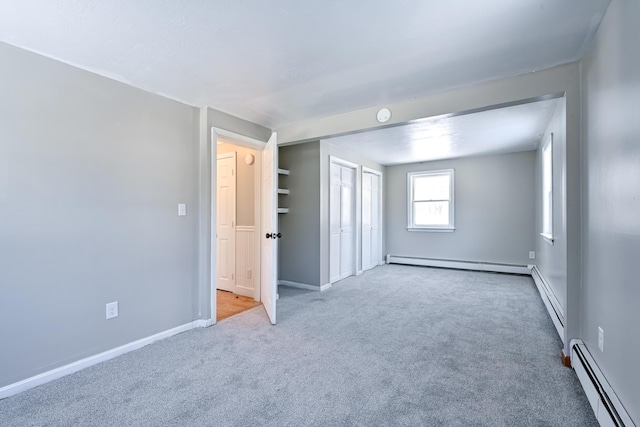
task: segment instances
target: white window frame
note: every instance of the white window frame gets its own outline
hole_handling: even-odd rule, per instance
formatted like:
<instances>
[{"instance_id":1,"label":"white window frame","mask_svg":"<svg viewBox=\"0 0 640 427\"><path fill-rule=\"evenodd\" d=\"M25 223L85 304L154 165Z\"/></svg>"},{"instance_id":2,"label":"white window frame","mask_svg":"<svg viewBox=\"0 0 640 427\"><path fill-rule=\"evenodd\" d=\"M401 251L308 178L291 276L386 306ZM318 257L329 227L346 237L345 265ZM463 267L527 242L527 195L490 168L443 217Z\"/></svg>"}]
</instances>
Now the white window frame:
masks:
<instances>
[{"instance_id":1,"label":"white window frame","mask_svg":"<svg viewBox=\"0 0 640 427\"><path fill-rule=\"evenodd\" d=\"M443 170L438 170L411 172L407 174L407 230L412 231L450 232L455 231L454 222L454 192L455 186L454 169L441 169ZM450 183L449 194L449 222L447 225L418 225L414 224L413 213L413 205L415 201L413 198L413 185L415 177L435 176L436 175L448 175Z\"/></svg>"},{"instance_id":2,"label":"white window frame","mask_svg":"<svg viewBox=\"0 0 640 427\"><path fill-rule=\"evenodd\" d=\"M541 153L541 160L542 179L541 186L542 231L540 234L544 240L553 245L554 240L553 233L553 133L550 133L543 143Z\"/></svg>"}]
</instances>

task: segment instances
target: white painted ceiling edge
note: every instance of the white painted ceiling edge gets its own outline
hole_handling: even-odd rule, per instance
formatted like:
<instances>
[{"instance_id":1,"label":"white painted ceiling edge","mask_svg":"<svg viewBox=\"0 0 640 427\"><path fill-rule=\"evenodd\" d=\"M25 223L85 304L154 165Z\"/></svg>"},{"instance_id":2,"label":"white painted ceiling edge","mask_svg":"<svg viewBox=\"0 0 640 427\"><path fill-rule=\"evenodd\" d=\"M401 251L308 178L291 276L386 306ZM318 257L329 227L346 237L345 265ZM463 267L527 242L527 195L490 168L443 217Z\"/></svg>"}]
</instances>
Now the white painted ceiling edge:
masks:
<instances>
[{"instance_id":1,"label":"white painted ceiling edge","mask_svg":"<svg viewBox=\"0 0 640 427\"><path fill-rule=\"evenodd\" d=\"M401 101L564 64L580 59L606 11L610 0L493 0L489 2L404 0L397 2L370 0L307 2L292 0L215 1L195 0L155 1L93 0L3 0L0 4L0 40L195 107L207 106L272 129L290 124Z\"/></svg>"}]
</instances>

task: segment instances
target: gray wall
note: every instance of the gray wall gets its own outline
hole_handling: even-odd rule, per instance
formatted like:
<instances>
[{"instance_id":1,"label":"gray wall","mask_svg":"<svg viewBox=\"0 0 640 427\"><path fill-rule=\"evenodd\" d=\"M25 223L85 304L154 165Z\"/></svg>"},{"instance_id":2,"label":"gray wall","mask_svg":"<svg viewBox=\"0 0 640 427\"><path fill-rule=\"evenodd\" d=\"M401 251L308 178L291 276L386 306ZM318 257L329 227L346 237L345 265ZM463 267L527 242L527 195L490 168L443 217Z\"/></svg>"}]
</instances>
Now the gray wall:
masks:
<instances>
[{"instance_id":1,"label":"gray wall","mask_svg":"<svg viewBox=\"0 0 640 427\"><path fill-rule=\"evenodd\" d=\"M236 184L237 188L236 195L236 218L237 226L255 226L255 176L256 162L248 166L245 162L245 157L248 153L256 157L256 151L252 149L234 145L227 143L217 145L217 153L220 154L232 152L236 152L236 161L237 179Z\"/></svg>"},{"instance_id":2,"label":"gray wall","mask_svg":"<svg viewBox=\"0 0 640 427\"><path fill-rule=\"evenodd\" d=\"M289 214L279 214L279 231L284 235L279 241L279 279L317 286L320 286L320 230L320 141L302 144L280 147L279 152L279 167L290 170L290 176L280 176L282 187L289 188L291 194L284 196L279 196L280 206L290 208Z\"/></svg>"},{"instance_id":3,"label":"gray wall","mask_svg":"<svg viewBox=\"0 0 640 427\"><path fill-rule=\"evenodd\" d=\"M566 306L567 279L567 255L566 226L567 218L564 214L566 199L565 187L566 165L566 100L562 97L558 102L555 112L545 132L542 140L546 141L548 134L553 133L552 159L553 189L553 230L554 240L552 245L540 235L542 228L542 143L536 154L536 226L535 233L537 259L531 263L536 264L539 270L546 280L563 308Z\"/></svg>"},{"instance_id":4,"label":"gray wall","mask_svg":"<svg viewBox=\"0 0 640 427\"><path fill-rule=\"evenodd\" d=\"M0 387L48 370L192 321L197 318L198 289L197 270L198 214L198 110L28 52L0 43L0 176ZM119 300L120 316L112 320L105 320L105 303ZM177 217L177 203L187 203L187 217Z\"/></svg>"},{"instance_id":5,"label":"gray wall","mask_svg":"<svg viewBox=\"0 0 640 427\"><path fill-rule=\"evenodd\" d=\"M637 366L640 355L640 336L637 329L640 324L640 283L640 122L637 115L640 110L640 56L637 51L640 40L640 27L637 20L640 15L640 3L635 0L618 0L611 3L594 41L582 63L583 129L583 203L584 221L583 234L584 254L582 267L583 273L583 310L581 336L636 425L640 425L640 370ZM597 327L604 329L604 352L599 351L597 343Z\"/></svg>"},{"instance_id":6,"label":"gray wall","mask_svg":"<svg viewBox=\"0 0 640 427\"><path fill-rule=\"evenodd\" d=\"M524 265L529 264L528 253L535 248L534 238L535 202L532 196L534 189L534 179L535 151L509 154L438 161L386 167L386 253L399 256ZM449 169L455 169L455 232L407 232L407 172Z\"/></svg>"}]
</instances>

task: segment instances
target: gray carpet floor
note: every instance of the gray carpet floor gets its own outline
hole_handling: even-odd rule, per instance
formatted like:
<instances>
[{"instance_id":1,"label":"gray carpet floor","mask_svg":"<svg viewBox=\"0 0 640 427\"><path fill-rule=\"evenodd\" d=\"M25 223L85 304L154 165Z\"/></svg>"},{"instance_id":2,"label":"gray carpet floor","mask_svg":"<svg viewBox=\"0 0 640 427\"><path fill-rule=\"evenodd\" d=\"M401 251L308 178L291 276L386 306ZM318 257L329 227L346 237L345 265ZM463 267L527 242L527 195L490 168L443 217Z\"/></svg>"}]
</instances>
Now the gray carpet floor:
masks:
<instances>
[{"instance_id":1,"label":"gray carpet floor","mask_svg":"<svg viewBox=\"0 0 640 427\"><path fill-rule=\"evenodd\" d=\"M0 401L0 425L5 426L369 426L598 426L573 370L563 366L559 356L562 346L530 277L394 265L387 265L341 281L324 293L279 287L278 325L271 327L261 306L207 328L193 330L153 344L104 363Z\"/></svg>"}]
</instances>

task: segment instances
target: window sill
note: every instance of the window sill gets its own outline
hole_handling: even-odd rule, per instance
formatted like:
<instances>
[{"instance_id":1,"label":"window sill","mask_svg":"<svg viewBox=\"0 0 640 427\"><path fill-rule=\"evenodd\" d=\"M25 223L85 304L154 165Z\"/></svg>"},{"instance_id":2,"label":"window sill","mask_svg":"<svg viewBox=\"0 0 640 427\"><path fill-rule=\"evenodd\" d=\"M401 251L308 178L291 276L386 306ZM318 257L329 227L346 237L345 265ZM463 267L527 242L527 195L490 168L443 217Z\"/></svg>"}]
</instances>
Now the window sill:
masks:
<instances>
[{"instance_id":1,"label":"window sill","mask_svg":"<svg viewBox=\"0 0 640 427\"><path fill-rule=\"evenodd\" d=\"M453 232L455 231L455 227L407 227L408 232L409 231L428 232Z\"/></svg>"},{"instance_id":2,"label":"window sill","mask_svg":"<svg viewBox=\"0 0 640 427\"><path fill-rule=\"evenodd\" d=\"M554 240L552 235L543 233L540 233L544 240L551 245L555 244L554 243Z\"/></svg>"}]
</instances>

